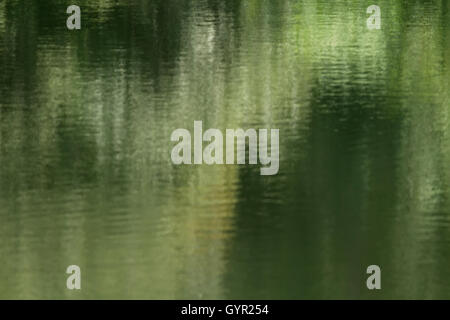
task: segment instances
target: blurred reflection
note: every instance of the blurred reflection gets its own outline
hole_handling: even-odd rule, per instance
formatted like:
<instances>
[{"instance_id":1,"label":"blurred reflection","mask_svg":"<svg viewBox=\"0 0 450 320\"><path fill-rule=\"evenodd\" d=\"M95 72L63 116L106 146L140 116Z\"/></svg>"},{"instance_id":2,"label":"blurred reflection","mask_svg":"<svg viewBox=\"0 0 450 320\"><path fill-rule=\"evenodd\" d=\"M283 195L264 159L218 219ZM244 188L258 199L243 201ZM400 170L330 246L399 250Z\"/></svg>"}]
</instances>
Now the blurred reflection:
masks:
<instances>
[{"instance_id":1,"label":"blurred reflection","mask_svg":"<svg viewBox=\"0 0 450 320\"><path fill-rule=\"evenodd\" d=\"M82 10L82 30L70 33L65 26L67 2L10 0L0 2L0 254L0 298L135 298L139 299L204 298L450 298L450 214L449 41L449 1L377 1L382 11L382 29L368 31L366 25L368 2L306 1L133 0L119 4L115 1L77 1ZM205 128L280 128L280 170L277 176L261 176L256 166L174 166L170 159L172 130L191 127L194 120L202 120ZM373 263L382 266L382 291L374 293L365 289L366 268ZM82 290L78 293L65 289L67 265L78 264L82 271Z\"/></svg>"}]
</instances>

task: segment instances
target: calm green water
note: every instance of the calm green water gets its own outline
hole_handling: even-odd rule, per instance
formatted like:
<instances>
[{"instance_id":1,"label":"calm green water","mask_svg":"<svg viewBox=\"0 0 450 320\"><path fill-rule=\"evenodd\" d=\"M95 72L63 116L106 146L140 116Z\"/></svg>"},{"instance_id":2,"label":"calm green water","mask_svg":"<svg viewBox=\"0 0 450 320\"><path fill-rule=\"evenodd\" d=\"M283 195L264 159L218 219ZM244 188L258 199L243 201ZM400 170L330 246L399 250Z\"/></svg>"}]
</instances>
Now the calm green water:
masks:
<instances>
[{"instance_id":1,"label":"calm green water","mask_svg":"<svg viewBox=\"0 0 450 320\"><path fill-rule=\"evenodd\" d=\"M281 0L170 0L96 1L4 0L0 2L0 298L89 299L105 298L174 299L269 298L273 299L338 298L450 298L450 1L379 0L375 1ZM178 128L193 130L193 120L202 120L205 128L280 128L280 170L277 176L259 176L259 166L174 166L170 159L172 131ZM82 7L82 30L69 32L66 27L66 7L74 2ZM382 268L382 291L366 290L366 268L373 263ZM82 269L82 291L66 290L66 268L73 263ZM376 2L382 9L382 30L368 31L366 8Z\"/></svg>"}]
</instances>

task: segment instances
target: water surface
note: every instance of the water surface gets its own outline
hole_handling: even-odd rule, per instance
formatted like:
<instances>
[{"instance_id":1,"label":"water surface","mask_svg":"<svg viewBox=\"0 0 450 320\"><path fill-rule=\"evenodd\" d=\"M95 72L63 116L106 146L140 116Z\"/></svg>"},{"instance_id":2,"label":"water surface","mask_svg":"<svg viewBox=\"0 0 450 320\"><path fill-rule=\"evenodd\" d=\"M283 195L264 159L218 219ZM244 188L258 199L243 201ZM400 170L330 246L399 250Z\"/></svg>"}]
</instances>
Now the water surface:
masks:
<instances>
[{"instance_id":1,"label":"water surface","mask_svg":"<svg viewBox=\"0 0 450 320\"><path fill-rule=\"evenodd\" d=\"M82 30L68 31L65 24L68 1L34 0L5 0L0 3L0 298L6 299L224 299L309 299L450 298L450 1L378 0L382 13L382 30L368 30L366 9L374 1L280 0L188 0L76 1L82 7ZM259 166L174 166L170 159L172 131L178 128L193 130L194 120L202 120L204 128L280 128L280 170L277 176L259 176ZM82 269L82 291L67 291L65 268L74 263ZM382 291L366 290L366 268L373 263L382 268Z\"/></svg>"}]
</instances>

